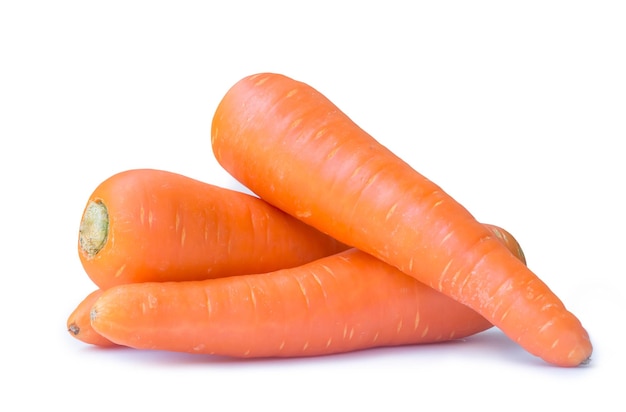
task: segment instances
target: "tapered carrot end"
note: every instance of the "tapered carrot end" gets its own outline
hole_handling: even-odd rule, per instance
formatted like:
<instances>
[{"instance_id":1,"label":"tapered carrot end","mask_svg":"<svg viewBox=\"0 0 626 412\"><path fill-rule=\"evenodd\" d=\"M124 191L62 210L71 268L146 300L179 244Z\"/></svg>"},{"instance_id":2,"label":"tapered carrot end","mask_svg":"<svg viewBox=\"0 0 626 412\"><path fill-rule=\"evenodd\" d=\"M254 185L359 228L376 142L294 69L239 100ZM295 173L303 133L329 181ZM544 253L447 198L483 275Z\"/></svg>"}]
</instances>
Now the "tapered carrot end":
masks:
<instances>
[{"instance_id":1,"label":"tapered carrot end","mask_svg":"<svg viewBox=\"0 0 626 412\"><path fill-rule=\"evenodd\" d=\"M567 366L571 366L576 367L581 366L585 366L591 363L591 359L593 348L589 338L582 344L572 350L569 355L569 359L572 365L564 365Z\"/></svg>"},{"instance_id":2,"label":"tapered carrot end","mask_svg":"<svg viewBox=\"0 0 626 412\"><path fill-rule=\"evenodd\" d=\"M97 346L108 347L117 346L116 344L105 338L100 335L96 332L88 325L80 325L73 322L68 325L68 331L71 336L85 343Z\"/></svg>"},{"instance_id":3,"label":"tapered carrot end","mask_svg":"<svg viewBox=\"0 0 626 412\"><path fill-rule=\"evenodd\" d=\"M578 350L562 363L554 363L555 365L565 367L582 367L591 364L591 355L589 351L585 348L581 348Z\"/></svg>"},{"instance_id":4,"label":"tapered carrot end","mask_svg":"<svg viewBox=\"0 0 626 412\"><path fill-rule=\"evenodd\" d=\"M76 309L72 312L67 321L67 329L71 336L85 343L104 347L117 346L117 345L99 334L92 328L90 321L90 312L93 304L101 294L102 290L96 290L88 295L84 300L80 302Z\"/></svg>"},{"instance_id":5,"label":"tapered carrot end","mask_svg":"<svg viewBox=\"0 0 626 412\"><path fill-rule=\"evenodd\" d=\"M509 232L501 227L491 224L485 224L486 227L489 228L496 237L499 240L521 261L525 264L527 264L526 256L525 255L520 244L514 236Z\"/></svg>"},{"instance_id":6,"label":"tapered carrot end","mask_svg":"<svg viewBox=\"0 0 626 412\"><path fill-rule=\"evenodd\" d=\"M557 366L566 367L577 367L587 365L591 362L591 357L593 350L592 344L589 336L587 332L576 318L572 316L568 319L563 319L559 326L555 326L553 330L545 332L545 339L541 345L533 348L533 352L549 363Z\"/></svg>"}]
</instances>

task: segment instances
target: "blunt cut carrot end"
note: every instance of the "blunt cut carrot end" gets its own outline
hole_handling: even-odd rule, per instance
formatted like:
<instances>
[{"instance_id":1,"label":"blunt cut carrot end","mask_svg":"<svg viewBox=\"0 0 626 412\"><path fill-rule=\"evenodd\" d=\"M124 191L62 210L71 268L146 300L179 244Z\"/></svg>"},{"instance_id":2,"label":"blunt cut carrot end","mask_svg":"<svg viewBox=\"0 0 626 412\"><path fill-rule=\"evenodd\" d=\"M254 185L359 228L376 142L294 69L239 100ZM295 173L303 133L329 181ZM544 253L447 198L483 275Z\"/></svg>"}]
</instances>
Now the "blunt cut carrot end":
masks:
<instances>
[{"instance_id":1,"label":"blunt cut carrot end","mask_svg":"<svg viewBox=\"0 0 626 412\"><path fill-rule=\"evenodd\" d=\"M106 244L108 237L109 216L106 205L100 201L90 201L86 207L80 224L79 233L79 242L81 251L89 258L94 257Z\"/></svg>"},{"instance_id":2,"label":"blunt cut carrot end","mask_svg":"<svg viewBox=\"0 0 626 412\"><path fill-rule=\"evenodd\" d=\"M86 273L99 288L106 289L118 284L151 281L199 280L217 277L268 271L289 266L294 266L349 248L336 240L303 223L259 198L242 192L213 185L182 175L162 170L148 169L133 169L117 173L101 182L94 190L87 201L80 227L78 254Z\"/></svg>"}]
</instances>

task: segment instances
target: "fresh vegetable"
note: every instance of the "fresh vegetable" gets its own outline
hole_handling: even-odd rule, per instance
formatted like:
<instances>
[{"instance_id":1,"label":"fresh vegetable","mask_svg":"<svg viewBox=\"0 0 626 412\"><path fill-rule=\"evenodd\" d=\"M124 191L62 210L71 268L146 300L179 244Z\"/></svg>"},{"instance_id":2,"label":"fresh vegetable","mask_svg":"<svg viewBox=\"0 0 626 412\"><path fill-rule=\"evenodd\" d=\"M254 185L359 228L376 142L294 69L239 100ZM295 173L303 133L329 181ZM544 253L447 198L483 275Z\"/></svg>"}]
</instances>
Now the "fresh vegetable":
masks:
<instances>
[{"instance_id":1,"label":"fresh vegetable","mask_svg":"<svg viewBox=\"0 0 626 412\"><path fill-rule=\"evenodd\" d=\"M451 338L460 337L458 326L455 322L465 316L469 319L476 319L475 323L463 325L464 334L486 327L482 316L470 316L465 308L459 311L459 305L453 300L449 308L444 303L450 299L439 296L440 294L425 290L424 285L415 285L418 281L405 275L399 276L396 269L376 263L364 268L369 259L352 252L350 260L357 262L352 270L345 264L346 257L335 256L324 262L318 262L314 267L325 269L339 264L342 269L335 272L336 282L333 287L323 291L325 298L333 302L338 302L345 296L350 296L350 300L346 304L356 303L354 316L357 318L371 315L374 310L380 312L379 323L383 323L388 315L399 316L394 310L395 304L410 315L418 311L422 314L431 312L423 306L433 301L434 309L440 308L439 314L423 320L425 324L437 323L436 328L441 331L442 337L447 336ZM69 331L72 336L84 342L100 346L111 346L115 344L95 331L91 325L90 312L95 302L102 294L102 290L97 290L88 295L71 314L67 322ZM279 291L280 285L287 277L298 278L304 283L319 282L320 277L311 272L306 272L306 268L292 268L291 270L271 274L257 275L266 278L260 284L277 283L276 290L267 290L262 293L278 313L284 310L285 301L290 299L287 295L288 291ZM384 303L380 299L372 301L372 307L368 304L371 295L381 291L368 291L365 285L353 289L350 284L352 277L359 276L358 283L369 282L370 276L364 276L364 272L374 272L373 277L379 280L371 286L376 288L379 282L383 282L384 276L389 276L387 297L390 306L383 310ZM501 234L500 240L521 260L525 262L524 254L518 242L510 233L495 225L485 224L492 232ZM224 289L234 290L245 286L240 280L233 280L233 284L229 286L227 280L213 287L209 281L203 285L207 290ZM288 322L300 322L300 318L306 320L299 327L305 327L304 323L311 322L314 316L303 312L293 317L289 317L284 325L287 329L295 327ZM228 303L211 302L212 305L223 307L230 305L223 313L223 322L227 322L228 311L236 313L238 303L229 297ZM268 318L251 327L253 333L261 333L264 327L262 322L277 322L276 319ZM168 336L167 325L159 321L155 328L163 328L159 333L162 338L175 339ZM239 323L241 329L245 329L244 319L231 314L234 320L231 324ZM338 310L336 315L327 306L328 316L336 316L338 321L345 313ZM419 336L418 340L412 340L414 336L408 335L405 343L420 343L425 337ZM319 302L310 302L311 311L320 311ZM207 305L206 297L200 302L185 301L191 305ZM129 335L117 339L127 345L131 345ZM132 314L133 310L128 311L124 310L116 315L123 317ZM220 293L235 295L230 292L215 292L211 294L218 297ZM418 298L414 302L410 301L413 292ZM296 299L300 299L302 290L297 290ZM176 312L183 311L178 307L168 309ZM225 331L225 342L232 338ZM328 348L332 350L349 350L349 345L342 349ZM198 328L206 327L202 324L189 327ZM168 293L178 293L179 287ZM248 305L247 299L243 298L243 305ZM136 325L127 327L137 331ZM129 324L136 320L124 319ZM256 276L251 276L251 282L255 282ZM454 321L448 322L447 317L452 317ZM176 300L185 300L180 295ZM97 316L99 311L95 310L93 315ZM208 326L210 331L216 326ZM120 332L111 332L112 336ZM101 314L100 323L104 322ZM188 319L186 314L180 316ZM337 259L340 263L332 263ZM144 302L145 307L151 306ZM364 312L359 316L358 311ZM239 291L236 295L242 295ZM222 354L234 354L230 352ZM287 356L284 352L282 356Z\"/></svg>"},{"instance_id":2,"label":"fresh vegetable","mask_svg":"<svg viewBox=\"0 0 626 412\"><path fill-rule=\"evenodd\" d=\"M246 275L199 281L130 284L117 286L105 291L93 305L91 312L91 324L95 331L114 343L135 348L244 357L285 357L322 355L382 346L426 343L462 338L490 328L492 324L475 312L383 262L355 248L299 266L263 274ZM518 244L513 238L509 244L520 259L525 259Z\"/></svg>"},{"instance_id":3,"label":"fresh vegetable","mask_svg":"<svg viewBox=\"0 0 626 412\"><path fill-rule=\"evenodd\" d=\"M91 326L90 319L90 314L91 308L95 302L100 296L103 290L97 289L87 295L78 305L70 315L67 321L67 328L69 333L75 338L85 343L105 347L116 346L114 343L98 334Z\"/></svg>"},{"instance_id":4,"label":"fresh vegetable","mask_svg":"<svg viewBox=\"0 0 626 412\"><path fill-rule=\"evenodd\" d=\"M254 196L202 182L179 174L153 169L138 169L121 172L107 179L98 186L88 200L80 224L78 245L79 257L87 274L99 288L105 289L118 284L155 281L196 280L217 277L270 271L303 263L347 249L347 246L299 221Z\"/></svg>"},{"instance_id":5,"label":"fresh vegetable","mask_svg":"<svg viewBox=\"0 0 626 412\"><path fill-rule=\"evenodd\" d=\"M495 225L489 224L482 224L486 227L494 234L496 238L502 242L518 259L526 264L526 259L523 251L520 245L515 237L513 237L511 233L504 229Z\"/></svg>"},{"instance_id":6,"label":"fresh vegetable","mask_svg":"<svg viewBox=\"0 0 626 412\"><path fill-rule=\"evenodd\" d=\"M244 78L229 89L216 109L212 124L212 148L219 163L237 179L266 201L343 242L373 255L481 314L529 352L554 365L575 367L590 360L592 347L588 334L577 317L572 314L542 280L499 242L496 236L476 220L461 204L358 126L326 97L310 86L279 74L262 73Z\"/></svg>"}]
</instances>

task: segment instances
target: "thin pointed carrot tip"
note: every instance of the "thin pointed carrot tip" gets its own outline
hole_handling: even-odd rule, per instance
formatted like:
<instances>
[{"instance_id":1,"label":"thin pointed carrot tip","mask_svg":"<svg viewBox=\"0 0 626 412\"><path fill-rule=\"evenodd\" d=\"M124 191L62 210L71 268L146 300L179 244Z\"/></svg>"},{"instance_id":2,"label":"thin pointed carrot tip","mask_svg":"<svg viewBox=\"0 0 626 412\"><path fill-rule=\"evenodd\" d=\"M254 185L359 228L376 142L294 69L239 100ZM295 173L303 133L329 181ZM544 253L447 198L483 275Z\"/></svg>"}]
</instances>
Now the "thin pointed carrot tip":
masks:
<instances>
[{"instance_id":1,"label":"thin pointed carrot tip","mask_svg":"<svg viewBox=\"0 0 626 412\"><path fill-rule=\"evenodd\" d=\"M79 334L80 332L80 327L77 325L73 323L71 324L70 324L68 328L68 332L69 332L75 336Z\"/></svg>"}]
</instances>

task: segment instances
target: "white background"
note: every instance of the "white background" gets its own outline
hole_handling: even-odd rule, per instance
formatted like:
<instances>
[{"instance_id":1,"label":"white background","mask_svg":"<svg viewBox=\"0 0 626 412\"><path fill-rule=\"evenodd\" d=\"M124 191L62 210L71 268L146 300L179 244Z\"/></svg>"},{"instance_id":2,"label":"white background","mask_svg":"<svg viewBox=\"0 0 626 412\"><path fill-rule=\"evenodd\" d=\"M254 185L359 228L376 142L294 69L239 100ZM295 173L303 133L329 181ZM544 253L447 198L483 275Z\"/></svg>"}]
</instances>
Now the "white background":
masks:
<instances>
[{"instance_id":1,"label":"white background","mask_svg":"<svg viewBox=\"0 0 626 412\"><path fill-rule=\"evenodd\" d=\"M0 286L2 410L32 410L35 405L70 410L239 410L262 407L278 410L405 410L469 408L488 410L569 410L573 407L624 410L624 229L624 140L626 132L626 12L622 1L468 1L464 2L336 1L296 2L235 0L218 2L164 1L6 1L0 7L0 161L2 282ZM499 224L514 233L527 253L528 263L582 321L590 333L596 350L589 367L572 369L551 367L525 353L496 330L450 344L380 349L322 358L248 361L130 350L97 350L70 337L64 322L79 301L94 288L81 268L76 249L78 222L87 198L99 182L124 169L147 167L169 170L218 185L239 188L214 160L209 142L212 114L225 91L242 77L261 71L279 72L305 82L323 92L368 132L450 193L481 221Z\"/></svg>"}]
</instances>

